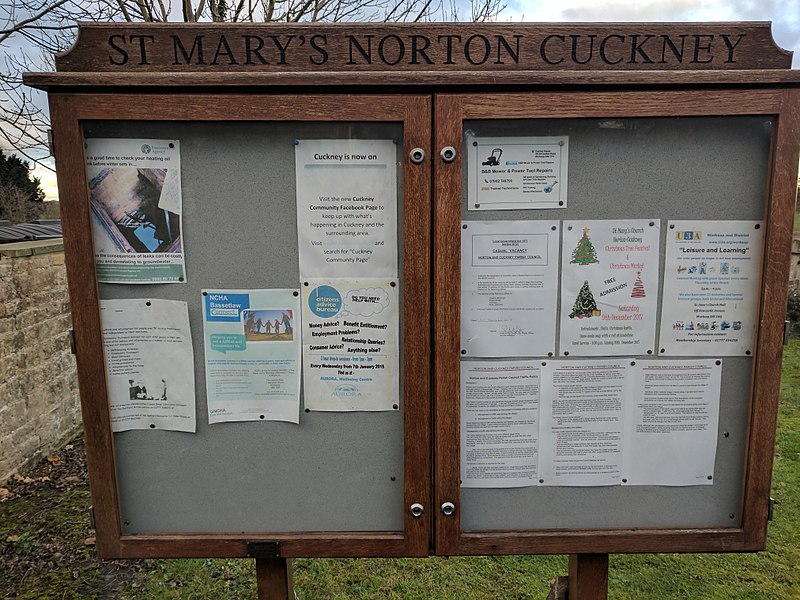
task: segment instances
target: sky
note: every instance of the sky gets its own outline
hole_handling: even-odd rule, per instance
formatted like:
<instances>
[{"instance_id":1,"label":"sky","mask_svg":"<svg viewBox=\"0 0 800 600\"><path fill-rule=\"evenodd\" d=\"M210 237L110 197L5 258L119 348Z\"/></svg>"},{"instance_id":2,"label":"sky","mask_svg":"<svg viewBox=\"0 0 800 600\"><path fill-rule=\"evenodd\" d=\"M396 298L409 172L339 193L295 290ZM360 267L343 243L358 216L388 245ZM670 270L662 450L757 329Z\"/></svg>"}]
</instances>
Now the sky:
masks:
<instances>
[{"instance_id":1,"label":"sky","mask_svg":"<svg viewBox=\"0 0 800 600\"><path fill-rule=\"evenodd\" d=\"M590 0L506 0L507 7L501 14L499 21L554 22L630 21L683 21L696 22L719 21L772 21L773 36L777 44L785 49L794 51L793 69L800 68L800 1L794 0ZM40 177L48 199L57 199L57 194L54 173L37 166L34 174Z\"/></svg>"}]
</instances>

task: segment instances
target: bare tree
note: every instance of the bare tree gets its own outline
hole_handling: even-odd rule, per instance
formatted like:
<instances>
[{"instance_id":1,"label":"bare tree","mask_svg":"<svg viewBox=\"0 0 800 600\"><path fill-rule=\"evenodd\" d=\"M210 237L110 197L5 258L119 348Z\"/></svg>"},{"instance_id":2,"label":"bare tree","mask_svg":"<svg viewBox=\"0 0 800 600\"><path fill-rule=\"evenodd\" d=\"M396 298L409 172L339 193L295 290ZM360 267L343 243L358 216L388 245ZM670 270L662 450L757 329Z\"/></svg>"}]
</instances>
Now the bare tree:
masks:
<instances>
[{"instance_id":1,"label":"bare tree","mask_svg":"<svg viewBox=\"0 0 800 600\"><path fill-rule=\"evenodd\" d=\"M494 20L506 8L502 0L174 0L181 4L173 6L171 0L14 0L9 4L0 5L0 55L3 65L0 77L0 147L11 148L31 161L48 168L46 137L49 119L42 94L22 86L21 76L24 71L45 71L54 69L53 54L67 49L74 39L78 21L164 22L168 21L199 22L358 22L414 22L448 20L465 20L461 12L468 12L467 20L482 22Z\"/></svg>"}]
</instances>

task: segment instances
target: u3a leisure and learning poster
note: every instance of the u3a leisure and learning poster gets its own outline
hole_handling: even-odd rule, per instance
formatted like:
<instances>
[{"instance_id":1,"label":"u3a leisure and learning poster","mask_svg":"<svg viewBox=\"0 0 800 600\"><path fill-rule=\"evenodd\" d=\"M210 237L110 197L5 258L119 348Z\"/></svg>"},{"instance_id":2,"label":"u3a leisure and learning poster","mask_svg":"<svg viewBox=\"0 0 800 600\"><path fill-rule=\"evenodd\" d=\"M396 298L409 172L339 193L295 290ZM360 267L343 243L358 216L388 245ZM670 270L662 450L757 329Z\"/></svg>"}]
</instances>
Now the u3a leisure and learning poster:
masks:
<instances>
[{"instance_id":1,"label":"u3a leisure and learning poster","mask_svg":"<svg viewBox=\"0 0 800 600\"><path fill-rule=\"evenodd\" d=\"M303 315L303 361L304 405L307 410L326 411L372 411L395 410L399 408L399 294L396 280L363 279L359 280L308 280L304 282L302 307Z\"/></svg>"},{"instance_id":2,"label":"u3a leisure and learning poster","mask_svg":"<svg viewBox=\"0 0 800 600\"><path fill-rule=\"evenodd\" d=\"M397 245L397 145L391 140L330 139L326 140L297 140L295 148L299 268L301 278L328 277L356 278L371 277L397 277L398 268Z\"/></svg>"},{"instance_id":3,"label":"u3a leisure and learning poster","mask_svg":"<svg viewBox=\"0 0 800 600\"><path fill-rule=\"evenodd\" d=\"M468 166L468 210L503 210L567 208L567 191L569 140L567 136L549 137L480 137L467 133L466 143Z\"/></svg>"},{"instance_id":4,"label":"u3a leisure and learning poster","mask_svg":"<svg viewBox=\"0 0 800 600\"><path fill-rule=\"evenodd\" d=\"M600 356L652 354L654 350L659 276L659 219L643 220L602 220L564 221L562 228L562 273L560 319L560 353L571 356Z\"/></svg>"},{"instance_id":5,"label":"u3a leisure and learning poster","mask_svg":"<svg viewBox=\"0 0 800 600\"><path fill-rule=\"evenodd\" d=\"M295 290L203 290L203 312L206 377L209 422L267 420L299 423L300 365L299 292Z\"/></svg>"},{"instance_id":6,"label":"u3a leisure and learning poster","mask_svg":"<svg viewBox=\"0 0 800 600\"><path fill-rule=\"evenodd\" d=\"M178 140L126 139L90 139L86 140L85 151L97 275L99 282L136 284L184 282L185 278L181 215L182 199L180 165L180 148Z\"/></svg>"},{"instance_id":7,"label":"u3a leisure and learning poster","mask_svg":"<svg viewBox=\"0 0 800 600\"><path fill-rule=\"evenodd\" d=\"M705 355L732 356L752 353L756 327L758 296L760 285L763 227L761 221L669 221L667 239L660 339L662 354L682 356Z\"/></svg>"}]
</instances>

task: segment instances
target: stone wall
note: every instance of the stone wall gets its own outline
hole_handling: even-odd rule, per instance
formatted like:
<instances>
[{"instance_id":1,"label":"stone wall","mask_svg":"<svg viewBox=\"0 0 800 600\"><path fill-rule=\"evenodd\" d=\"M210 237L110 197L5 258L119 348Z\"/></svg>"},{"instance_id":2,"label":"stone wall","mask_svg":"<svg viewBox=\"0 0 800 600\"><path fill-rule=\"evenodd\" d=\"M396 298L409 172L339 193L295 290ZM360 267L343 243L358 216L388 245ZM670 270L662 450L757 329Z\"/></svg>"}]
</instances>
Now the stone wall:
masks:
<instances>
[{"instance_id":1,"label":"stone wall","mask_svg":"<svg viewBox=\"0 0 800 600\"><path fill-rule=\"evenodd\" d=\"M69 331L71 322L64 263L63 245L61 239L0 245L0 482L4 481L24 464L56 450L79 429L81 421L75 361L70 351Z\"/></svg>"}]
</instances>

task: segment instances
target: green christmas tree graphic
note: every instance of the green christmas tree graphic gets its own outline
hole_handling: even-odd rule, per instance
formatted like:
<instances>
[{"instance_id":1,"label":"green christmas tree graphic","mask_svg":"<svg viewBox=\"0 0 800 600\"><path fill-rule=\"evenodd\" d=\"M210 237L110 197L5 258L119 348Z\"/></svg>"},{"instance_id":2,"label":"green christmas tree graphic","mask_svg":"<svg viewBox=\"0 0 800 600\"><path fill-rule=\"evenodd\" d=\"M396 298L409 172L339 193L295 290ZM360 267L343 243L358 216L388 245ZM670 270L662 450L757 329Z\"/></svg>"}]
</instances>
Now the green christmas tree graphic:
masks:
<instances>
[{"instance_id":1,"label":"green christmas tree graphic","mask_svg":"<svg viewBox=\"0 0 800 600\"><path fill-rule=\"evenodd\" d=\"M586 279L574 303L571 314L568 316L571 318L587 318L600 315L601 311L598 310L597 305L594 299L587 280Z\"/></svg>"},{"instance_id":2,"label":"green christmas tree graphic","mask_svg":"<svg viewBox=\"0 0 800 600\"><path fill-rule=\"evenodd\" d=\"M597 256L591 241L588 236L589 229L584 227L582 236L572 254L572 258L569 262L573 264L586 265L598 263Z\"/></svg>"}]
</instances>

